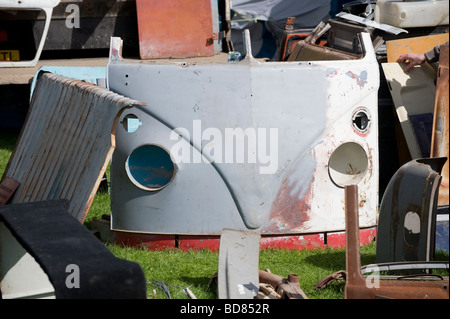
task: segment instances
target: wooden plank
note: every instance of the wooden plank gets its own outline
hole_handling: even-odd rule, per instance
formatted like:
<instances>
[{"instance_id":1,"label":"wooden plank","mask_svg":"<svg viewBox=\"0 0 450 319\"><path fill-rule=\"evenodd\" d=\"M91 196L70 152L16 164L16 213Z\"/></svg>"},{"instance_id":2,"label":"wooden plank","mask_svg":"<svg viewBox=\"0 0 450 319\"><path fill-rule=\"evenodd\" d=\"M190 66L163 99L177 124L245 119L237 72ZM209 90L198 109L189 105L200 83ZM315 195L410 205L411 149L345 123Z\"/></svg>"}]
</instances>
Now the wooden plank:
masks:
<instances>
[{"instance_id":1,"label":"wooden plank","mask_svg":"<svg viewBox=\"0 0 450 319\"><path fill-rule=\"evenodd\" d=\"M83 223L111 156L114 146L114 132L118 118L124 109L142 103L122 96L92 84L49 73L40 73L28 115L17 145L8 163L5 174L21 183L12 199L12 203L30 202L64 198L70 201L69 212Z\"/></svg>"},{"instance_id":2,"label":"wooden plank","mask_svg":"<svg viewBox=\"0 0 450 319\"><path fill-rule=\"evenodd\" d=\"M431 157L447 157L447 160L441 172L442 179L439 191L438 205L441 206L449 205L449 124L449 45L441 46L437 81L436 82L436 95L434 113L433 132L431 146Z\"/></svg>"},{"instance_id":3,"label":"wooden plank","mask_svg":"<svg viewBox=\"0 0 450 319\"><path fill-rule=\"evenodd\" d=\"M433 49L437 45L442 45L449 41L449 33L441 34L418 37L387 41L386 43L387 57L387 62L390 63L396 62L399 56L403 54L412 53L425 53Z\"/></svg>"},{"instance_id":4,"label":"wooden plank","mask_svg":"<svg viewBox=\"0 0 450 319\"><path fill-rule=\"evenodd\" d=\"M392 96L398 118L410 152L411 158L415 159L428 156L423 153L417 137L417 129L414 125L412 118L416 116L433 114L436 87L434 82L437 74L429 64L425 64L416 66L408 72L404 71L405 64L395 63L382 63L382 67Z\"/></svg>"}]
</instances>

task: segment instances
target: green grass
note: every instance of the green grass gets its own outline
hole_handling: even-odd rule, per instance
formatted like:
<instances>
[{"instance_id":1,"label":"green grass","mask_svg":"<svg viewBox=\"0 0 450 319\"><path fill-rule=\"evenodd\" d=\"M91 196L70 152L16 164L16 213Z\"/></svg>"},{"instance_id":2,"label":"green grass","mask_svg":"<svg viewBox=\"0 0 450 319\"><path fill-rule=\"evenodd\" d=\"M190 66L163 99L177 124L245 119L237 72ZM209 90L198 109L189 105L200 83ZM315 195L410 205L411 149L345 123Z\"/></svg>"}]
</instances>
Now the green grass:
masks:
<instances>
[{"instance_id":1,"label":"green grass","mask_svg":"<svg viewBox=\"0 0 450 319\"><path fill-rule=\"evenodd\" d=\"M7 133L4 132L0 133L0 176L2 176L16 143L18 137L18 133L14 133L10 132Z\"/></svg>"},{"instance_id":2,"label":"green grass","mask_svg":"<svg viewBox=\"0 0 450 319\"><path fill-rule=\"evenodd\" d=\"M215 283L210 284L211 278L218 270L218 253L207 250L191 250L187 252L176 249L161 251L152 251L114 245L106 245L117 257L136 262L140 264L145 274L148 285L148 293L150 297L154 288L157 293L157 297L165 299L164 291L157 286L156 282L164 282L168 287L172 298L179 299L186 299L187 295L182 290L187 287L200 299L213 299L217 297ZM317 250L298 250L294 251L284 250L261 250L260 255L260 269L269 269L273 273L285 277L289 274L297 274L302 289L310 299L344 299L344 284L335 282L325 289L321 290L315 290L316 283L325 276L339 270L345 269L345 249L319 249ZM375 262L375 244L370 244L361 248L362 260L363 264Z\"/></svg>"},{"instance_id":3,"label":"green grass","mask_svg":"<svg viewBox=\"0 0 450 319\"><path fill-rule=\"evenodd\" d=\"M112 244L105 245L117 257L138 263L143 270L148 284L148 295L151 299L155 289L158 299L166 299L165 291L158 284L165 283L172 299L188 299L183 289L188 287L198 299L217 299L216 284L209 285L211 278L218 270L218 253L207 250L191 250L186 252L178 249L173 249L162 251L151 251L141 248L124 247ZM291 251L287 250L260 250L259 268L263 270L268 269L275 274L285 277L289 274L298 274L301 288L310 299L344 299L344 283L334 282L324 290L315 290L314 287L319 280L328 275L337 271L345 269L345 249L328 249L304 250ZM108 193L97 193L92 204L84 224L89 227L93 218L100 218L104 214L110 214L110 198ZM2 176L15 144L18 135L14 133L0 133L0 176ZM367 265L375 262L376 250L376 243L361 247L361 265ZM449 260L449 253L438 253L435 260ZM107 173L109 180L109 169Z\"/></svg>"}]
</instances>

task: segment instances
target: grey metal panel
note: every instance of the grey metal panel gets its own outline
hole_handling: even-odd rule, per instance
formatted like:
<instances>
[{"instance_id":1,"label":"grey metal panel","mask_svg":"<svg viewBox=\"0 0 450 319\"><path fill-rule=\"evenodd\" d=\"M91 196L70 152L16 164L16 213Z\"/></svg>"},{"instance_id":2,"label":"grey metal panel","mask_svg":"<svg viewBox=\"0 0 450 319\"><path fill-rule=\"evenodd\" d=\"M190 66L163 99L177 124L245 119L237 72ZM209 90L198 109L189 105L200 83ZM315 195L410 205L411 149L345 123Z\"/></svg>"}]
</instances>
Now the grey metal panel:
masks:
<instances>
[{"instance_id":1,"label":"grey metal panel","mask_svg":"<svg viewBox=\"0 0 450 319\"><path fill-rule=\"evenodd\" d=\"M441 180L440 171L447 158L428 158L413 160L403 165L393 176L387 187L381 203L378 225L377 242L377 263L408 261L432 261L434 253L437 203L439 185Z\"/></svg>"},{"instance_id":2,"label":"grey metal panel","mask_svg":"<svg viewBox=\"0 0 450 319\"><path fill-rule=\"evenodd\" d=\"M41 73L33 95L28 116L15 149L11 157L4 175L12 178L21 183L13 198L11 203L30 202L42 200L65 198L70 201L69 212L81 221L85 218L98 186L105 171L114 147L114 132L118 116L126 108L141 103L88 83L49 73Z\"/></svg>"},{"instance_id":3,"label":"grey metal panel","mask_svg":"<svg viewBox=\"0 0 450 319\"><path fill-rule=\"evenodd\" d=\"M259 288L259 254L260 234L233 230L229 229L224 229L221 236L219 254L218 277L218 299L253 299L257 293Z\"/></svg>"},{"instance_id":4,"label":"grey metal panel","mask_svg":"<svg viewBox=\"0 0 450 319\"><path fill-rule=\"evenodd\" d=\"M112 160L111 174L113 229L151 233L194 234L220 234L223 228L258 231L269 234L339 231L344 230L344 216L342 202L343 187L329 176L345 175L360 185L361 226L366 228L375 225L378 205L378 152L377 91L379 84L379 70L369 35L362 35L365 55L362 59L337 61L263 62L253 59L250 52L243 61L237 63L176 61L140 62L114 60L108 64L108 82L111 90L145 102L150 106L135 114L142 123L136 132L128 132L122 128L117 128L117 147ZM171 183L157 192L146 192L131 184L125 170L125 160L134 149L146 144L157 144L169 151L179 141L190 146L190 163L177 163L177 172ZM227 129L262 130L266 135L266 155L270 155L270 140L273 128L277 133L271 155L277 150L276 163L263 162L260 157L253 163L246 157L242 163L235 158L227 163L224 156L210 164L203 160L212 158L204 148L213 141L201 137L210 128L224 137ZM366 112L371 125L363 132L354 128L353 117L360 111ZM362 159L366 162L361 171L351 165ZM335 153L343 144L355 153L345 152ZM329 172L336 161L342 164L339 171ZM171 132L179 132L179 140L170 139ZM203 155L197 164L193 153ZM247 157L250 146L240 150ZM334 154L335 161L330 164L330 157ZM123 114L122 120L132 111Z\"/></svg>"}]
</instances>

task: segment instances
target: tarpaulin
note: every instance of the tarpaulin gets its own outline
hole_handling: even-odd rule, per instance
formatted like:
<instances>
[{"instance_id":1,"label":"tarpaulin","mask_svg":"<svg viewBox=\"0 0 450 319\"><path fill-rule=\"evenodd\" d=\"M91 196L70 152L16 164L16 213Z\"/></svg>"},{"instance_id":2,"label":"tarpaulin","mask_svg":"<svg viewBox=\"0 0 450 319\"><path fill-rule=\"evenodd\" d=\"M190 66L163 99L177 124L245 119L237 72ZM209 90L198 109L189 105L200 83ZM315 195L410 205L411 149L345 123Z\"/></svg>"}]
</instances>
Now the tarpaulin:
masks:
<instances>
[{"instance_id":1,"label":"tarpaulin","mask_svg":"<svg viewBox=\"0 0 450 319\"><path fill-rule=\"evenodd\" d=\"M232 18L231 17L232 38L235 50L241 51L242 47L242 30L249 29L251 34L252 49L255 57L259 58L266 57L270 58L278 56L275 52L280 43L287 17L295 17L295 22L294 27L298 29L312 29L318 25L321 21L325 21L330 18L329 14L331 6L331 0L304 0L300 1L296 0L231 0Z\"/></svg>"},{"instance_id":2,"label":"tarpaulin","mask_svg":"<svg viewBox=\"0 0 450 319\"><path fill-rule=\"evenodd\" d=\"M322 19L326 19L329 15L331 4L331 0L305 0L301 1L295 0L231 0L231 9L240 15L247 18L265 21L282 21L284 24L287 17L296 17L296 26L301 27L315 27ZM238 28L238 24L236 22L232 22L232 28Z\"/></svg>"}]
</instances>

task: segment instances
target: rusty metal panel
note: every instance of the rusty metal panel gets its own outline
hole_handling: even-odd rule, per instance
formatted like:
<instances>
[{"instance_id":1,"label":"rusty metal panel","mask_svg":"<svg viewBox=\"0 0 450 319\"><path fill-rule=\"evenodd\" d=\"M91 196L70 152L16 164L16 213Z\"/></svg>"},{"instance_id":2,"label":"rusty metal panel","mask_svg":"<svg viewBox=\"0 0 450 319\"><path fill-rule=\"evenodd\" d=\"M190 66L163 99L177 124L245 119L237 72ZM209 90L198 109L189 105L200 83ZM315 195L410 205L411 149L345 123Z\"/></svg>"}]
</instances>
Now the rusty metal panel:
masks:
<instances>
[{"instance_id":1,"label":"rusty metal panel","mask_svg":"<svg viewBox=\"0 0 450 319\"><path fill-rule=\"evenodd\" d=\"M213 30L212 9L211 0L197 0L194 5L191 1L185 0L152 1L144 0L136 0L139 40L140 59L165 58L180 58L202 56L210 56L214 55L214 43Z\"/></svg>"},{"instance_id":2,"label":"rusty metal panel","mask_svg":"<svg viewBox=\"0 0 450 319\"><path fill-rule=\"evenodd\" d=\"M441 46L438 74L436 85L436 93L433 128L430 157L447 157L447 161L441 171L442 179L439 191L439 196L438 205L441 206L449 205L449 122L449 45Z\"/></svg>"},{"instance_id":3,"label":"rusty metal panel","mask_svg":"<svg viewBox=\"0 0 450 319\"><path fill-rule=\"evenodd\" d=\"M69 212L83 223L115 146L114 135L117 118L124 109L141 103L114 93L92 84L49 73L42 72L39 76L30 106L30 110L15 149L3 175L17 180L21 184L12 199L11 203L17 203L64 198L70 201Z\"/></svg>"},{"instance_id":4,"label":"rusty metal panel","mask_svg":"<svg viewBox=\"0 0 450 319\"><path fill-rule=\"evenodd\" d=\"M278 275L265 271L259 270L259 279L260 283L265 283L271 285L280 296L281 299L308 299L308 298L301 288L296 274L289 274L287 278L282 277Z\"/></svg>"}]
</instances>

